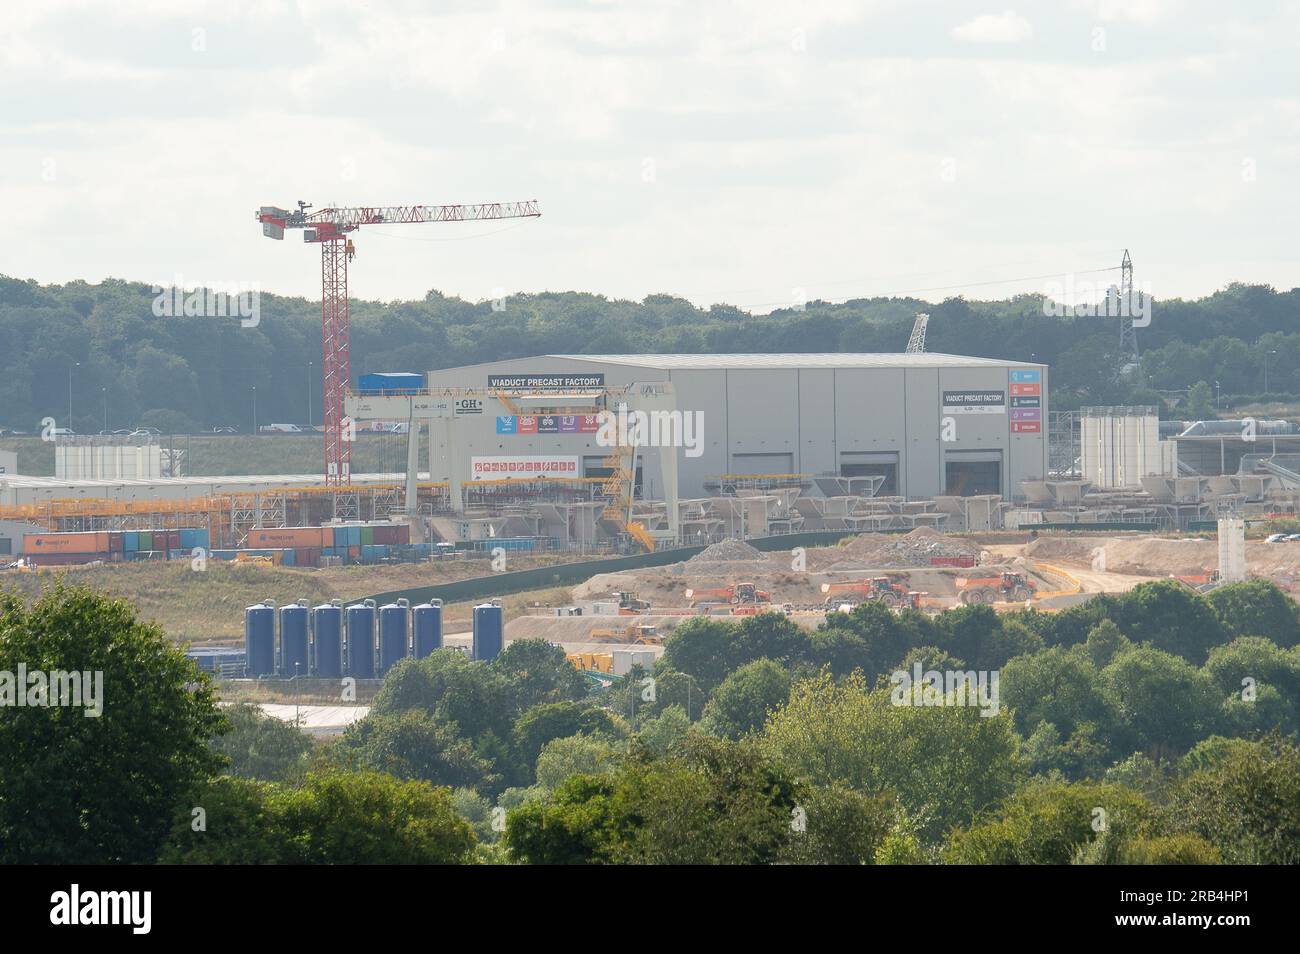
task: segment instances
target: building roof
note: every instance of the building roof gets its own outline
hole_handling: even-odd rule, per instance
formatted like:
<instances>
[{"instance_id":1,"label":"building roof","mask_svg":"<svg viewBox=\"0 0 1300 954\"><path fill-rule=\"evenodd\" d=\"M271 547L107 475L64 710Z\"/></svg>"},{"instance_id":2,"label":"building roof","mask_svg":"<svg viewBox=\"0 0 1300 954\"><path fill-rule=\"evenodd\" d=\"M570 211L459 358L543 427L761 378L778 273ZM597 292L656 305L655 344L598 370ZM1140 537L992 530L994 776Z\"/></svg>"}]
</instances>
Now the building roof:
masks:
<instances>
[{"instance_id":1,"label":"building roof","mask_svg":"<svg viewBox=\"0 0 1300 954\"><path fill-rule=\"evenodd\" d=\"M936 353L797 353L734 354L656 354L638 355L550 354L545 357L575 362L609 364L670 370L777 369L806 368L935 368L1046 367L1042 364L1008 360Z\"/></svg>"}]
</instances>

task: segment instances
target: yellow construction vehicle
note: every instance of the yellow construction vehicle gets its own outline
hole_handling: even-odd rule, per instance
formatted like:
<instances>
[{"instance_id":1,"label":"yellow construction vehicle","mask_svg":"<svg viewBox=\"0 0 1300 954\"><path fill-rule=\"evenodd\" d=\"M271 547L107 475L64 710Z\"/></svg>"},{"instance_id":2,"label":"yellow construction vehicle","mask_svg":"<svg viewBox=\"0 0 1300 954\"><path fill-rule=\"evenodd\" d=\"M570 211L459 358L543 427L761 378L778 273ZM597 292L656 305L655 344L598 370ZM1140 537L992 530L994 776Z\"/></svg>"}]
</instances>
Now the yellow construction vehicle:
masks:
<instances>
[{"instance_id":1,"label":"yellow construction vehicle","mask_svg":"<svg viewBox=\"0 0 1300 954\"><path fill-rule=\"evenodd\" d=\"M590 642L607 642L626 643L636 645L663 645L663 638L657 633L657 626L632 622L621 628L594 628L590 634Z\"/></svg>"}]
</instances>

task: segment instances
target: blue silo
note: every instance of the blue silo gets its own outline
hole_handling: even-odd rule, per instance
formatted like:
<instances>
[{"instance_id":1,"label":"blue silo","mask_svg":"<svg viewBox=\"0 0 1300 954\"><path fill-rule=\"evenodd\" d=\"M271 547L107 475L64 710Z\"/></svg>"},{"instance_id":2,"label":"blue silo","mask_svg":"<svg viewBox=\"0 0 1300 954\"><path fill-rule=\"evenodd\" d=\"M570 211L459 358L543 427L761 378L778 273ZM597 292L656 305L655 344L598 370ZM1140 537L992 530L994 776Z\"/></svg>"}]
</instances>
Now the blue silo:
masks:
<instances>
[{"instance_id":1,"label":"blue silo","mask_svg":"<svg viewBox=\"0 0 1300 954\"><path fill-rule=\"evenodd\" d=\"M246 671L248 676L253 677L272 675L275 667L275 614L274 603L268 602L247 607L245 613L245 637Z\"/></svg>"},{"instance_id":2,"label":"blue silo","mask_svg":"<svg viewBox=\"0 0 1300 954\"><path fill-rule=\"evenodd\" d=\"M496 658L503 649L503 612L501 606L493 604L483 604L474 607L473 616L472 658L476 660L489 661Z\"/></svg>"},{"instance_id":3,"label":"blue silo","mask_svg":"<svg viewBox=\"0 0 1300 954\"><path fill-rule=\"evenodd\" d=\"M280 645L280 672L283 677L307 676L309 671L308 658L308 620L309 614L305 599L294 604L288 604L280 608L279 615Z\"/></svg>"},{"instance_id":4,"label":"blue silo","mask_svg":"<svg viewBox=\"0 0 1300 954\"><path fill-rule=\"evenodd\" d=\"M434 600L429 603L417 605L412 611L413 629L414 656L418 659L424 658L437 649L442 648L442 600Z\"/></svg>"},{"instance_id":5,"label":"blue silo","mask_svg":"<svg viewBox=\"0 0 1300 954\"><path fill-rule=\"evenodd\" d=\"M375 604L373 600L367 600L362 603L346 607L346 621L348 652L348 673L358 678L375 678Z\"/></svg>"},{"instance_id":6,"label":"blue silo","mask_svg":"<svg viewBox=\"0 0 1300 954\"><path fill-rule=\"evenodd\" d=\"M390 668L409 654L409 602L403 598L394 603L385 605L379 608L378 614L379 636L379 658L381 675L387 673Z\"/></svg>"},{"instance_id":7,"label":"blue silo","mask_svg":"<svg viewBox=\"0 0 1300 954\"><path fill-rule=\"evenodd\" d=\"M322 604L313 608L312 625L314 645L315 675L324 678L338 678L342 676L342 636L343 614L341 606L334 604Z\"/></svg>"}]
</instances>

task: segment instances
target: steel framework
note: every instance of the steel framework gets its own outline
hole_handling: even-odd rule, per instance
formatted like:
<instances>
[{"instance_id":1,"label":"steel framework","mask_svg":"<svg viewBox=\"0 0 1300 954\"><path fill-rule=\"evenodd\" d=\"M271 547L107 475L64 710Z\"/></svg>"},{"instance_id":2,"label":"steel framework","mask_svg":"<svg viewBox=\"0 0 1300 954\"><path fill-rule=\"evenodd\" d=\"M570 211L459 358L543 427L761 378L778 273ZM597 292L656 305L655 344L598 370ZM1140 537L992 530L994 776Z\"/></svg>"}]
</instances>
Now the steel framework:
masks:
<instances>
[{"instance_id":1,"label":"steel framework","mask_svg":"<svg viewBox=\"0 0 1300 954\"><path fill-rule=\"evenodd\" d=\"M347 235L363 225L469 221L541 216L536 199L522 202L457 205L415 205L376 207L326 208L310 213L311 205L300 200L296 211L266 206L255 214L266 237L282 240L286 229L303 229L304 241L322 246L322 336L324 419L324 459L326 483L334 487L350 484L350 445L354 430L344 418L344 401L350 382L349 353L348 265L356 250Z\"/></svg>"}]
</instances>

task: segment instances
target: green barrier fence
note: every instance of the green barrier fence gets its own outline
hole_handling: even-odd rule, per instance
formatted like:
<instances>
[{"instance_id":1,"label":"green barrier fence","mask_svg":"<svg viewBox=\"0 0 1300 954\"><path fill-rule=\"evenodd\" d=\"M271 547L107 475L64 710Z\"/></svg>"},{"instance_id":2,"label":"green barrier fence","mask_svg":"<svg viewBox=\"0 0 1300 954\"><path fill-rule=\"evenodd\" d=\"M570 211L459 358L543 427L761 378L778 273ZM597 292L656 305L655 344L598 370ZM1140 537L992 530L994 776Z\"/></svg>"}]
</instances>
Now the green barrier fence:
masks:
<instances>
[{"instance_id":1,"label":"green barrier fence","mask_svg":"<svg viewBox=\"0 0 1300 954\"><path fill-rule=\"evenodd\" d=\"M704 545L660 550L626 557L608 558L500 573L442 584L379 593L371 596L380 605L404 598L415 604L439 598L445 603L461 602L499 597L521 592L580 583L597 574L629 571L674 564L685 560L703 551ZM750 539L745 542L757 549L766 552L831 545L843 538L855 534L844 531L815 531L810 532Z\"/></svg>"}]
</instances>

